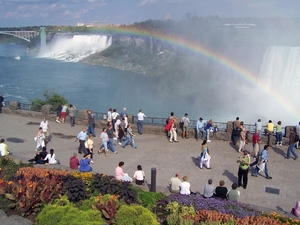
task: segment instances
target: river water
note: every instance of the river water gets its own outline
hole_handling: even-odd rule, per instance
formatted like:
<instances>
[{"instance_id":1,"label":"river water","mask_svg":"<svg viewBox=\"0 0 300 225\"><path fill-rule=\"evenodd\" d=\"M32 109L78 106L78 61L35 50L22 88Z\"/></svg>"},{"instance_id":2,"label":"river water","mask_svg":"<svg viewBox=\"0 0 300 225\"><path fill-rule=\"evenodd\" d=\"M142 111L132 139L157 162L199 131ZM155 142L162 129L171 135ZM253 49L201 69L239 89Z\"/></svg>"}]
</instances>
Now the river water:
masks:
<instances>
[{"instance_id":1,"label":"river water","mask_svg":"<svg viewBox=\"0 0 300 225\"><path fill-rule=\"evenodd\" d=\"M271 95L264 93L241 80L237 85L230 83L231 86L240 87L232 94L228 94L229 88L221 91L222 85L199 90L199 94L195 95L193 99L180 98L180 93L176 97L161 93L163 89L157 87L157 80L142 75L110 68L95 66L79 62L68 62L51 58L39 57L37 52L33 50L28 51L22 46L11 44L0 45L0 92L4 97L6 101L15 100L24 103L30 103L31 99L42 98L43 90L54 90L65 98L79 109L91 109L97 112L107 112L108 108L115 108L120 112L125 106L128 113L136 115L141 108L147 116L166 118L172 110L178 118L183 116L185 112L189 113L191 119L196 120L201 117L219 122L226 122L238 116L248 124L254 124L260 117L265 125L270 118L275 125L279 119L285 125L294 125L298 123L300 111L292 114L290 109L282 106L283 101L279 101ZM294 63L292 67L297 68L283 76L279 75L286 71L285 67L291 60L283 63L282 57L288 57L281 53L281 48L273 54L270 47L270 53L266 54L262 69L268 79L257 81L269 84L279 92L287 96L284 101L294 102L292 106L299 109L299 90L298 86L299 82L299 63ZM288 56L299 61L299 57L293 53L295 49L289 49ZM271 69L281 72L275 76ZM189 92L189 86L185 86L184 90ZM212 97L211 93L217 93L217 97ZM18 55L21 59L15 59ZM165 84L167 90L169 84ZM278 58L274 62L274 57Z\"/></svg>"},{"instance_id":2,"label":"river water","mask_svg":"<svg viewBox=\"0 0 300 225\"><path fill-rule=\"evenodd\" d=\"M43 90L54 90L66 98L69 102L73 104L79 109L91 109L97 112L107 112L110 107L115 108L119 111L126 106L128 113L136 115L141 108L146 115L153 117L167 117L172 110L179 116L185 113L183 105L173 104L171 106L169 97L162 98L157 92L155 86L156 80L137 74L110 68L95 66L78 62L74 63L70 62L61 61L49 58L43 58L37 57L37 53L33 51L27 52L26 48L12 44L8 45L0 45L0 93L4 96L5 101L14 100L24 103L28 103L35 98L42 98ZM14 58L20 55L20 60ZM194 120L198 116L194 113Z\"/></svg>"}]
</instances>

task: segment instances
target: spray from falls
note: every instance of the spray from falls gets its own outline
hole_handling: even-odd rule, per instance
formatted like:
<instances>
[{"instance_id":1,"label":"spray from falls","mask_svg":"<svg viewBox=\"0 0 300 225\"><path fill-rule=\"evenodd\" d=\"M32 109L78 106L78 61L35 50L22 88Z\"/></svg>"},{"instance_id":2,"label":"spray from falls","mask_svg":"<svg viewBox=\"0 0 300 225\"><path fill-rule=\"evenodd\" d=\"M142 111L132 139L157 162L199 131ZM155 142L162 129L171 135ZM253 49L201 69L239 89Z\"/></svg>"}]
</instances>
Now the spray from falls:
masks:
<instances>
[{"instance_id":1,"label":"spray from falls","mask_svg":"<svg viewBox=\"0 0 300 225\"><path fill-rule=\"evenodd\" d=\"M48 45L46 49L39 55L42 57L52 58L60 60L71 62L77 62L85 58L94 53L102 51L109 47L112 43L112 37L103 35L76 35L72 36L64 35L56 35Z\"/></svg>"}]
</instances>

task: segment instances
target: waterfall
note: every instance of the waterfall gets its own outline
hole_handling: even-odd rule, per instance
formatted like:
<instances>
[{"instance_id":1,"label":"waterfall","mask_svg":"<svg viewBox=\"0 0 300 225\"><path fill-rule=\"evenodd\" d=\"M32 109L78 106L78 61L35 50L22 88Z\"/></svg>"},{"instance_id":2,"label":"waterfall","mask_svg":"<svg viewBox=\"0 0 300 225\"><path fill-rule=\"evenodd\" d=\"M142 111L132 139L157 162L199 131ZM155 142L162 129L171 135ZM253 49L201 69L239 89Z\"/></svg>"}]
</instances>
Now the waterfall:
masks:
<instances>
[{"instance_id":1,"label":"waterfall","mask_svg":"<svg viewBox=\"0 0 300 225\"><path fill-rule=\"evenodd\" d=\"M257 81L265 87L266 91L270 95L266 95L258 91L252 92L252 98L257 100L258 104L253 103L254 109L263 108L263 115L271 115L268 119L276 118L276 120L281 120L286 124L292 125L298 123L300 118L300 107L299 103L300 89L300 47L271 46L267 50L264 56L263 64L262 63ZM275 93L280 96L282 100L277 99L273 93ZM284 101L291 107L285 107L282 103ZM274 124L278 121L273 120Z\"/></svg>"},{"instance_id":2,"label":"waterfall","mask_svg":"<svg viewBox=\"0 0 300 225\"><path fill-rule=\"evenodd\" d=\"M265 83L268 88L275 88L284 91L288 92L288 90L293 90L300 94L300 51L300 47L290 47L276 46L272 46L267 49L264 58L263 63L260 70L259 77Z\"/></svg>"},{"instance_id":3,"label":"waterfall","mask_svg":"<svg viewBox=\"0 0 300 225\"><path fill-rule=\"evenodd\" d=\"M75 35L71 36L65 35L56 35L48 45L45 51L40 54L41 57L47 57L65 61L73 62L77 62L85 58L94 53L103 51L104 50L111 45L112 41L112 37L104 35Z\"/></svg>"}]
</instances>

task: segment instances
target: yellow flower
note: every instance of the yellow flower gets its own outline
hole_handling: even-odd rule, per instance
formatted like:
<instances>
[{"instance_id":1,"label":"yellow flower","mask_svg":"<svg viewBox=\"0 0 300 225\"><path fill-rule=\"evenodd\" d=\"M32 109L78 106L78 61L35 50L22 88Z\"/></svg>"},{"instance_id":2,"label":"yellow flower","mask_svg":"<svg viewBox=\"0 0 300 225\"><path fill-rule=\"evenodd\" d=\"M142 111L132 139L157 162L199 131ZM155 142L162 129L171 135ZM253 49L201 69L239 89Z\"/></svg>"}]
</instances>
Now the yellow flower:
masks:
<instances>
[{"instance_id":1,"label":"yellow flower","mask_svg":"<svg viewBox=\"0 0 300 225\"><path fill-rule=\"evenodd\" d=\"M9 180L8 185L10 185L14 182L10 181Z\"/></svg>"}]
</instances>

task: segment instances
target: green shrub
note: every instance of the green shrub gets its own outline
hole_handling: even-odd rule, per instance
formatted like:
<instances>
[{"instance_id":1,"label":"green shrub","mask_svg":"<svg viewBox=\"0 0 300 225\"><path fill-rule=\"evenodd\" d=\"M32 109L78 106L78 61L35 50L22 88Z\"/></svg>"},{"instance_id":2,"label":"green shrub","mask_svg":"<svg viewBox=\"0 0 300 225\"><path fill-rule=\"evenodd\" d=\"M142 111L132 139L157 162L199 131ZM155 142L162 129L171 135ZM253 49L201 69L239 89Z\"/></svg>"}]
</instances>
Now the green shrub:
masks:
<instances>
[{"instance_id":1,"label":"green shrub","mask_svg":"<svg viewBox=\"0 0 300 225\"><path fill-rule=\"evenodd\" d=\"M33 99L35 100L31 100L31 106L32 110L41 110L41 107L44 105L52 105L54 110L55 109L62 103L65 104L69 103L68 102L64 97L57 93L53 90L50 91L46 90L43 93L43 98L44 96L45 100L38 98Z\"/></svg>"},{"instance_id":2,"label":"green shrub","mask_svg":"<svg viewBox=\"0 0 300 225\"><path fill-rule=\"evenodd\" d=\"M157 193L153 192L145 191L137 187L132 187L132 189L137 191L138 193L138 194L137 198L139 203L145 207L151 210L156 206L158 201L162 199L166 199L168 197L162 193Z\"/></svg>"},{"instance_id":3,"label":"green shrub","mask_svg":"<svg viewBox=\"0 0 300 225\"><path fill-rule=\"evenodd\" d=\"M106 224L104 220L103 220L99 211L91 209L84 211L79 209L71 203L66 199L55 201L55 204L45 206L43 210L38 214L36 222L37 225L71 225L69 224L76 225L83 225L81 224L90 225L99 225Z\"/></svg>"},{"instance_id":4,"label":"green shrub","mask_svg":"<svg viewBox=\"0 0 300 225\"><path fill-rule=\"evenodd\" d=\"M0 157L0 179L11 180L16 174L16 172L20 169L18 168L26 167L30 166L30 165L21 161L20 160L17 164L10 156L6 156L4 157Z\"/></svg>"},{"instance_id":5,"label":"green shrub","mask_svg":"<svg viewBox=\"0 0 300 225\"><path fill-rule=\"evenodd\" d=\"M133 204L134 205L122 205L118 211L116 215L116 224L119 225L159 225L159 224L154 213L147 209L142 206Z\"/></svg>"}]
</instances>

